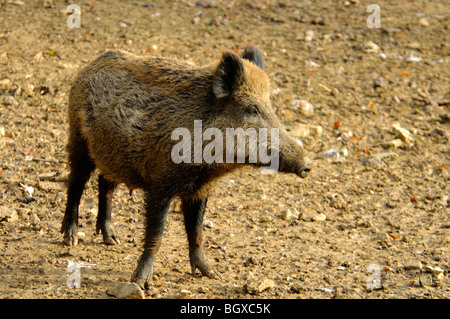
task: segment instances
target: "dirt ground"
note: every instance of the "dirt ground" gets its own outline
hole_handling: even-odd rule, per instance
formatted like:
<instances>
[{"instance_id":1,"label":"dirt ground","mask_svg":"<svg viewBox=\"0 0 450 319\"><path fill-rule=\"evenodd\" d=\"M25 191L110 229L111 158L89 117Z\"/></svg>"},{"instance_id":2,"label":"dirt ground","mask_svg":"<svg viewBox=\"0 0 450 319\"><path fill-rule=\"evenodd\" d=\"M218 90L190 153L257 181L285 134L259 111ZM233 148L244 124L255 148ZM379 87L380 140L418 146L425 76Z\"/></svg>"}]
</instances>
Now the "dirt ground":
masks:
<instances>
[{"instance_id":1,"label":"dirt ground","mask_svg":"<svg viewBox=\"0 0 450 319\"><path fill-rule=\"evenodd\" d=\"M153 285L143 293L148 298L450 298L449 139L450 75L450 4L445 1L228 1L75 1L81 8L81 28L68 28L67 1L36 1L1 0L0 14L0 298L112 298L106 292L117 283L129 281L141 252L143 235L142 192L136 190L132 195L121 185L114 195L113 219L122 243L115 246L104 246L101 235L95 235L97 191L96 176L91 178L80 205L80 245L71 248L63 245L60 230L66 199L66 179L68 172L66 156L68 91L76 73L106 49L121 48L139 54L179 57L200 65L216 61L224 50L241 51L248 43L259 47L265 54L267 72L273 84L272 100L278 115L315 161L315 168L306 180L286 174L263 175L253 170L244 170L221 179L209 199L205 220L205 252L222 279L211 279L190 274L188 251L182 216L175 203L170 212L162 246L155 263ZM378 3L380 10L380 28L368 28L369 3ZM72 263L80 267L80 288L74 288L68 283L73 277Z\"/></svg>"}]
</instances>

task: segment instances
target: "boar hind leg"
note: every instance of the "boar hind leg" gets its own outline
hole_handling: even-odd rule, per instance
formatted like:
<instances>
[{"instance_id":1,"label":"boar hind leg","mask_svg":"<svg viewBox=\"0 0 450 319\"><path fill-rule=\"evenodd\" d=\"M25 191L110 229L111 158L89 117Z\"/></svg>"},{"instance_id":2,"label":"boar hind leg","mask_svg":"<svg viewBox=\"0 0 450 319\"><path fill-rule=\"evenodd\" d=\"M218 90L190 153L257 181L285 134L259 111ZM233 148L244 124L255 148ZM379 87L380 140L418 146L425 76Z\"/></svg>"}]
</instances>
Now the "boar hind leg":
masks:
<instances>
[{"instance_id":1,"label":"boar hind leg","mask_svg":"<svg viewBox=\"0 0 450 319\"><path fill-rule=\"evenodd\" d=\"M111 210L113 193L115 188L117 184L106 179L100 173L98 181L99 196L98 199L98 212L96 228L96 233L98 234L101 232L103 236L103 240L106 245L110 245L121 244L112 226L111 217Z\"/></svg>"},{"instance_id":2,"label":"boar hind leg","mask_svg":"<svg viewBox=\"0 0 450 319\"><path fill-rule=\"evenodd\" d=\"M144 245L144 250L139 260L138 265L132 276L132 281L137 283L142 288L148 288L152 277L154 261L161 245L163 236L164 229L169 208L170 203L170 199L166 198L160 199L159 196L154 196L158 191L153 192L147 191L146 194L146 225Z\"/></svg>"},{"instance_id":3,"label":"boar hind leg","mask_svg":"<svg viewBox=\"0 0 450 319\"><path fill-rule=\"evenodd\" d=\"M75 246L78 244L78 210L81 197L86 183L89 179L92 172L96 167L89 156L88 149L85 141L81 140L73 141L69 146L69 156L70 170L68 186L68 192L66 208L64 218L62 224L61 231L64 235L64 242L66 245Z\"/></svg>"},{"instance_id":4,"label":"boar hind leg","mask_svg":"<svg viewBox=\"0 0 450 319\"><path fill-rule=\"evenodd\" d=\"M184 216L184 222L189 244L189 254L192 274L195 274L197 268L202 274L202 275L210 277L217 277L204 255L203 246L203 237L202 232L204 212L206 207L207 199L182 198L182 209Z\"/></svg>"}]
</instances>

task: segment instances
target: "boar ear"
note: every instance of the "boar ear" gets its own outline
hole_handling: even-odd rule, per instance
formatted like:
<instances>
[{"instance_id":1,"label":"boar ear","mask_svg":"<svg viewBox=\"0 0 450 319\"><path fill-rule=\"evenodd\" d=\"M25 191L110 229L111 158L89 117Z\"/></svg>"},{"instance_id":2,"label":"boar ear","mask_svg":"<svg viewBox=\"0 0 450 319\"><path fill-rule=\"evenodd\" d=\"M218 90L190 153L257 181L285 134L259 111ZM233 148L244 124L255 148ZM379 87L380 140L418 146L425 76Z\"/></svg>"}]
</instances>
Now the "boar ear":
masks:
<instances>
[{"instance_id":1,"label":"boar ear","mask_svg":"<svg viewBox=\"0 0 450 319\"><path fill-rule=\"evenodd\" d=\"M216 70L213 89L214 93L217 98L223 98L229 96L244 82L245 76L244 67L241 58L232 52L225 52Z\"/></svg>"},{"instance_id":2,"label":"boar ear","mask_svg":"<svg viewBox=\"0 0 450 319\"><path fill-rule=\"evenodd\" d=\"M247 46L244 50L243 55L242 53L242 58L254 63L256 65L261 69L264 70L264 56L262 52L257 48L252 46Z\"/></svg>"}]
</instances>

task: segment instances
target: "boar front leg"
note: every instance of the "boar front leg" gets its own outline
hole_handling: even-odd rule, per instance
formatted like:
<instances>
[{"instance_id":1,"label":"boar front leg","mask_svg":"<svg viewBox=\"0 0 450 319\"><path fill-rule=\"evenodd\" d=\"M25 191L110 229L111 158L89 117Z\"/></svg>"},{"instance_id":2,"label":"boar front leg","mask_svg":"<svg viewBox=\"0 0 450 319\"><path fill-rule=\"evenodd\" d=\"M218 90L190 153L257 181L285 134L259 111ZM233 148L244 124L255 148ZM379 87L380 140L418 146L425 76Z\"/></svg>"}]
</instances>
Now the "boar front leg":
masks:
<instances>
[{"instance_id":1,"label":"boar front leg","mask_svg":"<svg viewBox=\"0 0 450 319\"><path fill-rule=\"evenodd\" d=\"M142 288L148 288L152 279L153 267L154 261L161 245L168 212L170 203L170 199L165 198L161 199L151 195L156 194L147 190L146 195L146 225L144 246L144 250L141 256L136 269L132 277L132 281L137 283Z\"/></svg>"},{"instance_id":2,"label":"boar front leg","mask_svg":"<svg viewBox=\"0 0 450 319\"><path fill-rule=\"evenodd\" d=\"M182 209L184 216L184 222L189 244L189 254L192 274L195 274L197 268L202 274L211 278L218 277L215 273L204 255L203 246L203 233L202 229L203 219L207 201L207 199L182 198Z\"/></svg>"}]
</instances>

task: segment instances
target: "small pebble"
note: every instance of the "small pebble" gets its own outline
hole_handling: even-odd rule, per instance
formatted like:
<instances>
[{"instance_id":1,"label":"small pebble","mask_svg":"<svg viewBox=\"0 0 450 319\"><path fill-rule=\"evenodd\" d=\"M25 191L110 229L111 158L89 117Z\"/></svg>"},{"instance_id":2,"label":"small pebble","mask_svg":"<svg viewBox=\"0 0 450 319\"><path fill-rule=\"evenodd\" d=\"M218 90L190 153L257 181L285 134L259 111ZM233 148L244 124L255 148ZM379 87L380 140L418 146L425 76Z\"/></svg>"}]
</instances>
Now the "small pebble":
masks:
<instances>
[{"instance_id":1,"label":"small pebble","mask_svg":"<svg viewBox=\"0 0 450 319\"><path fill-rule=\"evenodd\" d=\"M189 298L192 293L191 292L191 291L184 289L182 289L179 294L179 298L181 299L185 299Z\"/></svg>"},{"instance_id":2,"label":"small pebble","mask_svg":"<svg viewBox=\"0 0 450 319\"><path fill-rule=\"evenodd\" d=\"M34 197L30 196L27 195L27 196L17 198L16 201L20 202L21 203L27 204L31 202L36 201L36 199Z\"/></svg>"},{"instance_id":3,"label":"small pebble","mask_svg":"<svg viewBox=\"0 0 450 319\"><path fill-rule=\"evenodd\" d=\"M327 20L326 17L318 16L320 17L316 17L312 20L312 24L319 25L325 25L327 24Z\"/></svg>"},{"instance_id":4,"label":"small pebble","mask_svg":"<svg viewBox=\"0 0 450 319\"><path fill-rule=\"evenodd\" d=\"M299 293L304 289L300 284L296 283L292 283L290 286L290 290L295 293Z\"/></svg>"},{"instance_id":5,"label":"small pebble","mask_svg":"<svg viewBox=\"0 0 450 319\"><path fill-rule=\"evenodd\" d=\"M144 294L140 288L136 283L117 283L115 286L107 290L106 293L109 295L119 299L144 299Z\"/></svg>"},{"instance_id":6,"label":"small pebble","mask_svg":"<svg viewBox=\"0 0 450 319\"><path fill-rule=\"evenodd\" d=\"M207 227L208 228L215 228L215 227L211 221L210 220L206 220L203 222L203 226Z\"/></svg>"},{"instance_id":7,"label":"small pebble","mask_svg":"<svg viewBox=\"0 0 450 319\"><path fill-rule=\"evenodd\" d=\"M368 53L377 52L381 49L380 48L378 45L371 41L369 41L364 44L363 51Z\"/></svg>"},{"instance_id":8,"label":"small pebble","mask_svg":"<svg viewBox=\"0 0 450 319\"><path fill-rule=\"evenodd\" d=\"M425 266L425 271L432 273L436 275L438 275L444 272L443 269L442 269L439 267Z\"/></svg>"},{"instance_id":9,"label":"small pebble","mask_svg":"<svg viewBox=\"0 0 450 319\"><path fill-rule=\"evenodd\" d=\"M307 30L305 34L305 36L304 40L307 42L311 42L314 36L314 31L312 30Z\"/></svg>"},{"instance_id":10,"label":"small pebble","mask_svg":"<svg viewBox=\"0 0 450 319\"><path fill-rule=\"evenodd\" d=\"M408 143L412 143L413 141L413 137L411 133L407 130L401 127L399 123L394 123L393 126L392 126L397 138L401 139L403 142Z\"/></svg>"},{"instance_id":11,"label":"small pebble","mask_svg":"<svg viewBox=\"0 0 450 319\"><path fill-rule=\"evenodd\" d=\"M366 166L366 165L375 166L380 166L382 165L382 161L381 158L373 157L368 157L363 159L362 164Z\"/></svg>"},{"instance_id":12,"label":"small pebble","mask_svg":"<svg viewBox=\"0 0 450 319\"><path fill-rule=\"evenodd\" d=\"M322 156L325 157L331 158L337 160L345 160L341 157L346 157L348 154L348 150L344 148L345 149L343 149L339 151L335 149L333 149L327 150L323 152Z\"/></svg>"},{"instance_id":13,"label":"small pebble","mask_svg":"<svg viewBox=\"0 0 450 319\"><path fill-rule=\"evenodd\" d=\"M416 56L413 54L409 54L406 58L407 61L410 62L420 62L423 60L420 57Z\"/></svg>"},{"instance_id":14,"label":"small pebble","mask_svg":"<svg viewBox=\"0 0 450 319\"><path fill-rule=\"evenodd\" d=\"M247 293L255 295L260 293L268 289L272 289L275 285L274 281L270 279L261 277L262 278L256 279L257 280L253 279L248 280L245 286Z\"/></svg>"},{"instance_id":15,"label":"small pebble","mask_svg":"<svg viewBox=\"0 0 450 319\"><path fill-rule=\"evenodd\" d=\"M400 139L396 139L392 140L384 142L381 143L382 148L386 149L393 148L398 148L402 146L403 144L402 140Z\"/></svg>"},{"instance_id":16,"label":"small pebble","mask_svg":"<svg viewBox=\"0 0 450 319\"><path fill-rule=\"evenodd\" d=\"M35 213L31 212L30 215L30 222L32 226L35 226L39 225L40 221L39 217Z\"/></svg>"},{"instance_id":17,"label":"small pebble","mask_svg":"<svg viewBox=\"0 0 450 319\"><path fill-rule=\"evenodd\" d=\"M342 148L339 152L341 156L347 157L349 154L348 149L346 148Z\"/></svg>"},{"instance_id":18,"label":"small pebble","mask_svg":"<svg viewBox=\"0 0 450 319\"><path fill-rule=\"evenodd\" d=\"M405 264L404 269L407 270L422 270L422 263L420 261L416 260L410 260Z\"/></svg>"},{"instance_id":19,"label":"small pebble","mask_svg":"<svg viewBox=\"0 0 450 319\"><path fill-rule=\"evenodd\" d=\"M297 219L298 218L300 214L296 208L295 208L292 207L285 210L281 213L281 218L285 220Z\"/></svg>"},{"instance_id":20,"label":"small pebble","mask_svg":"<svg viewBox=\"0 0 450 319\"><path fill-rule=\"evenodd\" d=\"M325 221L327 217L326 216L325 214L321 213L319 213L319 214L313 217L312 220L316 222L318 222Z\"/></svg>"},{"instance_id":21,"label":"small pebble","mask_svg":"<svg viewBox=\"0 0 450 319\"><path fill-rule=\"evenodd\" d=\"M317 63L309 59L305 61L305 65L308 67L313 68L319 68L321 67L320 64Z\"/></svg>"},{"instance_id":22,"label":"small pebble","mask_svg":"<svg viewBox=\"0 0 450 319\"><path fill-rule=\"evenodd\" d=\"M330 93L332 96L338 96L340 92L339 91L337 88L333 88Z\"/></svg>"},{"instance_id":23,"label":"small pebble","mask_svg":"<svg viewBox=\"0 0 450 319\"><path fill-rule=\"evenodd\" d=\"M387 82L382 78L380 77L376 79L375 78L373 86L374 88L381 87L385 87L387 86Z\"/></svg>"},{"instance_id":24,"label":"small pebble","mask_svg":"<svg viewBox=\"0 0 450 319\"><path fill-rule=\"evenodd\" d=\"M419 284L422 288L423 287L431 286L433 281L431 275L423 275L423 274L419 276Z\"/></svg>"},{"instance_id":25,"label":"small pebble","mask_svg":"<svg viewBox=\"0 0 450 319\"><path fill-rule=\"evenodd\" d=\"M209 293L210 291L208 288L204 287L199 287L198 290L199 293Z\"/></svg>"},{"instance_id":26,"label":"small pebble","mask_svg":"<svg viewBox=\"0 0 450 319\"><path fill-rule=\"evenodd\" d=\"M429 27L430 25L427 19L426 18L422 18L419 20L419 24L423 27Z\"/></svg>"},{"instance_id":27,"label":"small pebble","mask_svg":"<svg viewBox=\"0 0 450 319\"><path fill-rule=\"evenodd\" d=\"M19 218L18 213L15 209L10 208L6 206L0 206L0 222L6 222L11 223L9 222L14 222L18 221Z\"/></svg>"},{"instance_id":28,"label":"small pebble","mask_svg":"<svg viewBox=\"0 0 450 319\"><path fill-rule=\"evenodd\" d=\"M302 115L307 116L312 116L314 113L314 108L312 104L304 100L294 100L292 103L292 108L294 109L298 109Z\"/></svg>"}]
</instances>

